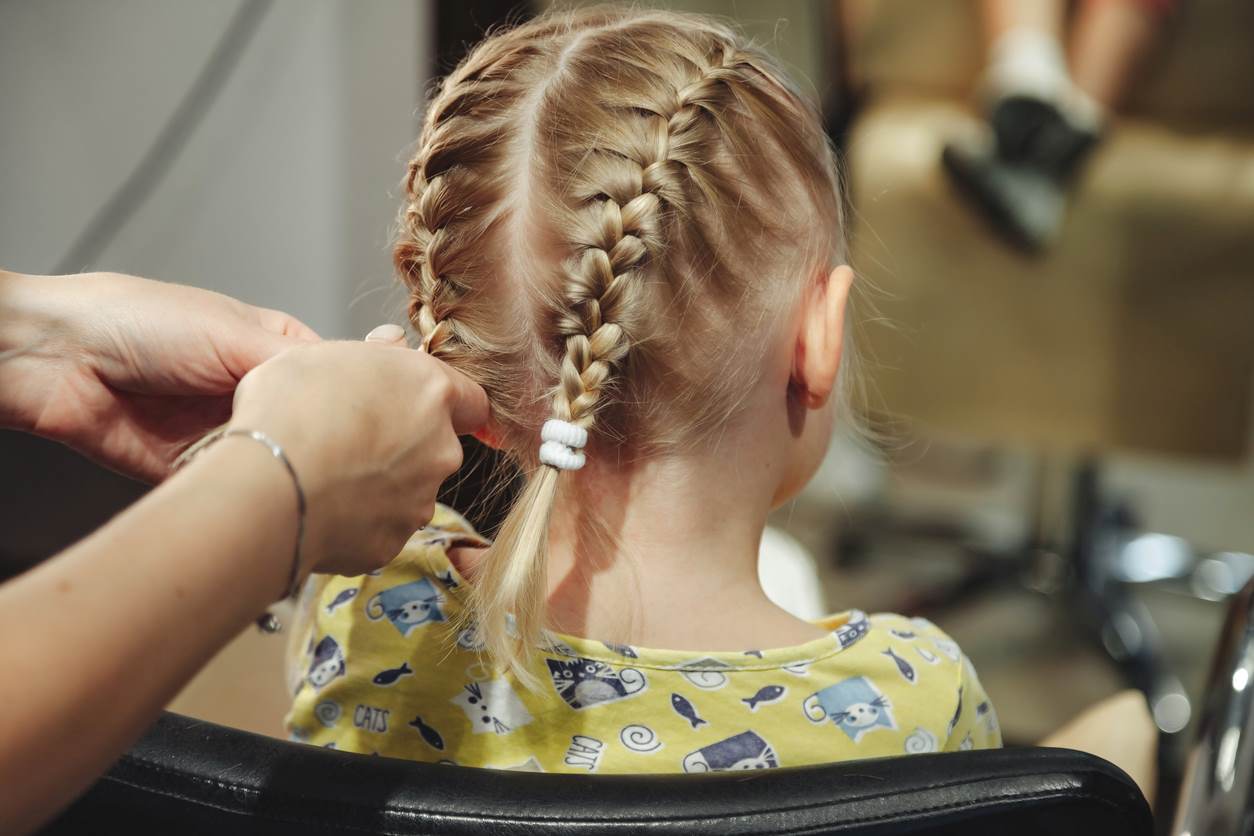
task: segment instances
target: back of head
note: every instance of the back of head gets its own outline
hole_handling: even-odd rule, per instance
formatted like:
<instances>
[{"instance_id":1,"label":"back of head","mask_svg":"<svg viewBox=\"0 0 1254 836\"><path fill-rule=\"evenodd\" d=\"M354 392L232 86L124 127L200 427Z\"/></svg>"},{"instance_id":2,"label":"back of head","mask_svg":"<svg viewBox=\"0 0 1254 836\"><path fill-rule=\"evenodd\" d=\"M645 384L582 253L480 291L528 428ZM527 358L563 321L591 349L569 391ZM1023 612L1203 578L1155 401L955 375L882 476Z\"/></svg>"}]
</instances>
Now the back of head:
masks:
<instances>
[{"instance_id":1,"label":"back of head","mask_svg":"<svg viewBox=\"0 0 1254 836\"><path fill-rule=\"evenodd\" d=\"M698 16L610 7L547 15L482 41L436 91L405 183L407 195L394 254L396 267L411 292L411 317L426 349L485 386L501 446L529 474L527 484L475 576L473 611L490 654L528 679L520 664L544 624L544 544L561 470L537 462L541 424L554 417L588 431L588 460L626 462L687 450L734 417L761 370L765 344L811 280L845 258L836 163L816 112L768 57L723 25Z\"/></svg>"}]
</instances>

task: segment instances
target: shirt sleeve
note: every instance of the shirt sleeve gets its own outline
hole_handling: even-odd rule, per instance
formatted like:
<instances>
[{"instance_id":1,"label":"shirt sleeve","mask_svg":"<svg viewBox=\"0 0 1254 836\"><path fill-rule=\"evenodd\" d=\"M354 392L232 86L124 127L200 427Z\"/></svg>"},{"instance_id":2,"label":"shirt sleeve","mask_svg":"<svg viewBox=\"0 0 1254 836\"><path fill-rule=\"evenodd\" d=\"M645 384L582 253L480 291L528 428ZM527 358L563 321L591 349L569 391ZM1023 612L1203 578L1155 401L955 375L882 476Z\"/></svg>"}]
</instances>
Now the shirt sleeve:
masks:
<instances>
[{"instance_id":1,"label":"shirt sleeve","mask_svg":"<svg viewBox=\"0 0 1254 836\"><path fill-rule=\"evenodd\" d=\"M1002 746L1002 738L996 712L969 659L963 653L959 663L961 673L956 695L956 703L944 751L958 751L972 749L998 748Z\"/></svg>"}]
</instances>

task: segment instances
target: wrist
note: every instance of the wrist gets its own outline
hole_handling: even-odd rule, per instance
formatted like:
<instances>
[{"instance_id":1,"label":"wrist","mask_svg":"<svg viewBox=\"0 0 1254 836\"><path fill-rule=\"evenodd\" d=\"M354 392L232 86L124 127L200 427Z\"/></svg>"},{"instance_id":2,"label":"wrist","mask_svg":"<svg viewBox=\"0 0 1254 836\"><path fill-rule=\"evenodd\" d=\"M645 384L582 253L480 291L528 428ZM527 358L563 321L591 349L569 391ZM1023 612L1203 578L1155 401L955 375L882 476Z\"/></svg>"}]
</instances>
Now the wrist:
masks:
<instances>
[{"instance_id":1,"label":"wrist","mask_svg":"<svg viewBox=\"0 0 1254 836\"><path fill-rule=\"evenodd\" d=\"M31 276L0 270L0 400L0 425L29 431L33 429L59 374L55 367L64 363L67 355L61 340L66 328L49 296L51 278Z\"/></svg>"},{"instance_id":2,"label":"wrist","mask_svg":"<svg viewBox=\"0 0 1254 836\"><path fill-rule=\"evenodd\" d=\"M197 467L206 479L225 490L234 492L255 512L260 512L265 521L264 547L259 552L265 556L265 566L258 569L257 586L265 592L262 607L267 606L286 597L293 583L301 583L308 575L310 563L301 542L304 524L302 503L298 485L287 471L285 465L262 444L246 436L230 435L217 440L195 457Z\"/></svg>"}]
</instances>

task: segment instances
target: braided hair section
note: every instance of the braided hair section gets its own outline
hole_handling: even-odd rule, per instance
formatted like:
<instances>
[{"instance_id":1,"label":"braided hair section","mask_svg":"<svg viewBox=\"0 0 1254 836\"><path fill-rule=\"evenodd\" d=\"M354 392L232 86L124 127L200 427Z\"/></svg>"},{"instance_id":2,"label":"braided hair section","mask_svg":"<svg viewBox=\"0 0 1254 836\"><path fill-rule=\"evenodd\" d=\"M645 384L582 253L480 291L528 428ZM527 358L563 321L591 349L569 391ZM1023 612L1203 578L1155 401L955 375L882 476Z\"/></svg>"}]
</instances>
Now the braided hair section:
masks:
<instances>
[{"instance_id":1,"label":"braided hair section","mask_svg":"<svg viewBox=\"0 0 1254 836\"><path fill-rule=\"evenodd\" d=\"M717 39L660 60L657 52L634 48L630 25L589 32L563 54L565 76L552 81L535 125L539 151L534 162L542 181L559 184L557 226L569 254L560 271L560 292L552 295L547 320L561 347L557 382L551 398L551 416L605 440L622 440L621 425L598 420L613 403L637 353L654 372L682 367L665 332L668 321L657 313L688 303L731 270L722 261L723 250L741 256L724 230L709 231L696 217L711 207L741 203L748 218L753 209L735 189L736 178L712 158L722 143L720 118L736 102L732 86L743 82L739 59L730 45ZM558 464L542 464L533 474L484 561L472 591L479 632L490 654L528 685L539 680L529 670L530 649L543 643L547 537L561 471ZM672 253L672 247L703 254L704 270L694 278ZM617 76L626 80L587 91L576 80ZM608 448L592 442L589 459Z\"/></svg>"},{"instance_id":2,"label":"braided hair section","mask_svg":"<svg viewBox=\"0 0 1254 836\"><path fill-rule=\"evenodd\" d=\"M467 319L465 303L491 281L479 253L496 224L507 193L510 140L514 130L513 117L520 101L530 93L524 71L543 55L536 44L489 41L443 82L430 104L416 153L408 166L404 182L405 198L398 221L399 234L393 255L398 274L411 291L410 316L425 351L448 361L470 364L486 359L494 352L477 337L472 314Z\"/></svg>"},{"instance_id":3,"label":"braided hair section","mask_svg":"<svg viewBox=\"0 0 1254 836\"><path fill-rule=\"evenodd\" d=\"M562 465L537 464L541 424L552 418L586 433L591 471L616 444L633 456L675 449L726 422L762 364L744 359L759 349L731 336L741 326L766 328L797 285L794 252L813 242L814 217L833 218L834 169L820 126L769 60L718 25L697 17L614 8L553 15L486 40L448 78L431 102L418 150L407 172L395 265L411 292L411 318L426 350L469 374L485 388L510 452L529 473L524 490L471 577L469 613L490 657L532 688L543 679L528 667L545 628L547 538Z\"/></svg>"}]
</instances>

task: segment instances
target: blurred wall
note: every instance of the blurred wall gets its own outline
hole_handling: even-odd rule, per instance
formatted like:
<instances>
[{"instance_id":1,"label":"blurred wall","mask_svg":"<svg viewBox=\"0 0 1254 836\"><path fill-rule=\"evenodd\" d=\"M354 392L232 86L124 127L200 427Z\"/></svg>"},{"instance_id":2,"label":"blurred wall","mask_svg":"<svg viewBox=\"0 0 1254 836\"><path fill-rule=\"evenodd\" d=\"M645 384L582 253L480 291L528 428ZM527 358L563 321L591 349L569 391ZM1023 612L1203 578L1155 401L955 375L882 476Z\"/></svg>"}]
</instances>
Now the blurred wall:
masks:
<instances>
[{"instance_id":1,"label":"blurred wall","mask_svg":"<svg viewBox=\"0 0 1254 836\"><path fill-rule=\"evenodd\" d=\"M829 72L827 64L831 57L825 43L828 33L828 3L821 0L638 0L634 5L709 15L733 22L735 26L781 61L806 91L820 100L827 95ZM603 0L538 0L537 6L542 8L595 5Z\"/></svg>"},{"instance_id":2,"label":"blurred wall","mask_svg":"<svg viewBox=\"0 0 1254 836\"><path fill-rule=\"evenodd\" d=\"M276 0L218 99L149 201L91 268L135 273L219 290L258 304L287 309L327 336L355 336L401 308L383 298L392 281L386 246L405 149L417 135L417 114L430 54L429 5L418 0L374 0L366 4L329 0ZM49 272L94 213L136 164L194 80L239 4L190 0L45 0L0 4L0 265L23 272Z\"/></svg>"},{"instance_id":3,"label":"blurred wall","mask_svg":"<svg viewBox=\"0 0 1254 836\"><path fill-rule=\"evenodd\" d=\"M211 288L256 304L287 309L327 337L359 336L381 320L403 321L403 295L394 290L387 244L407 149L417 136L419 111L434 46L432 4L419 0L276 0L204 119L153 194L91 268L125 272ZM20 272L49 273L97 211L134 168L201 70L241 1L180 0L41 0L0 3L0 265ZM140 493L141 487L86 463L58 446L14 433L0 433L0 531L0 577L83 536Z\"/></svg>"}]
</instances>

